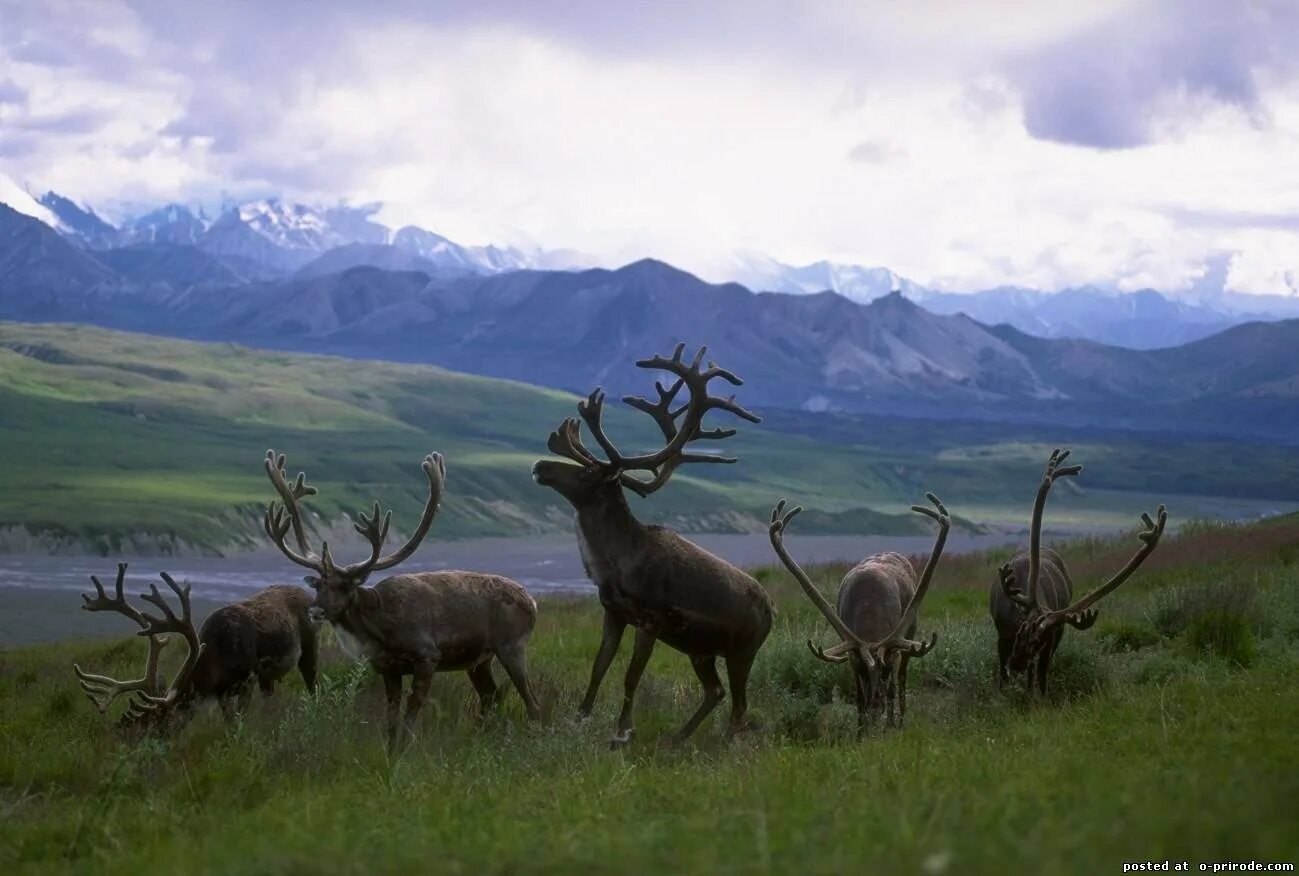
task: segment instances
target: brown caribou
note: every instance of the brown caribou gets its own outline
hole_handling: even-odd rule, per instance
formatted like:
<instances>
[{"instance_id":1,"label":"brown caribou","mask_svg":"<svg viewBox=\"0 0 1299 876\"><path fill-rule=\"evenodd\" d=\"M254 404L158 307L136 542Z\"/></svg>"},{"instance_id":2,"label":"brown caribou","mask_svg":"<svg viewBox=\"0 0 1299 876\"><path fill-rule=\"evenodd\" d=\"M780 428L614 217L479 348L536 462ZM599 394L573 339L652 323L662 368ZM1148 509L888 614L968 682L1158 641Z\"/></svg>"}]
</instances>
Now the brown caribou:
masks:
<instances>
[{"instance_id":1,"label":"brown caribou","mask_svg":"<svg viewBox=\"0 0 1299 876\"><path fill-rule=\"evenodd\" d=\"M312 550L301 515L300 500L316 493L300 472L292 485L285 476L285 456L268 450L264 466L280 500L270 502L264 517L265 532L289 560L313 571L305 580L317 592L311 612L352 635L383 680L387 702L387 737L390 750L397 748L403 676L414 676L406 705L402 741L410 737L435 672L465 671L478 695L483 715L498 701L498 690L490 668L493 657L501 663L523 700L530 719L539 719L540 709L530 687L527 666L527 643L536 621L536 603L520 584L497 575L460 571L419 572L389 576L371 587L363 587L371 573L391 568L411 557L430 530L442 495L446 471L441 454L429 454L422 463L430 491L421 517L408 541L388 556L381 556L391 522L391 510L383 514L377 501L370 516L360 512L355 528L370 544L370 556L356 563L340 565L333 560L328 543L322 543L319 555ZM285 542L292 531L296 549Z\"/></svg>"},{"instance_id":2,"label":"brown caribou","mask_svg":"<svg viewBox=\"0 0 1299 876\"><path fill-rule=\"evenodd\" d=\"M866 729L871 714L887 709L886 722L900 726L905 716L907 665L911 658L923 656L935 646L937 634L932 634L928 642L915 640L919 607L926 594L950 528L950 517L945 507L932 492L926 495L936 510L917 505L911 509L936 521L939 527L935 542L918 582L913 567L908 558L893 552L878 553L863 560L845 575L838 590L837 607L832 607L784 546L783 534L802 507L795 506L786 513L783 499L773 508L769 532L773 549L843 641L829 649L819 649L809 640L808 647L817 658L833 663L849 662L853 673L859 733Z\"/></svg>"},{"instance_id":3,"label":"brown caribou","mask_svg":"<svg viewBox=\"0 0 1299 876\"><path fill-rule=\"evenodd\" d=\"M734 374L711 363L702 367L706 348L701 348L690 364L683 360L684 344L678 344L671 358L656 356L636 362L637 367L667 372L676 379L669 388L657 382L658 402L627 396L625 403L652 416L666 443L656 452L633 456L621 453L602 427L604 393L598 388L578 406L580 420L570 417L549 437L548 450L571 461L540 460L533 467L534 481L557 491L575 508L578 545L586 573L597 587L604 613L602 638L579 715L589 717L601 683L628 625L636 627L634 651L625 676L623 701L612 746L627 744L634 733L633 700L643 671L658 640L687 655L703 689L703 702L675 735L679 741L688 738L726 695L715 662L724 658L733 701L728 734L741 730L747 709L747 682L754 657L770 631L774 609L769 595L752 577L665 527L640 523L628 507L624 489L645 497L660 489L680 465L690 463L734 463L734 458L688 451L691 441L729 438L735 429L703 429L704 416L716 409L755 423L760 419L729 398L709 396L708 384L717 378L736 386L743 382ZM584 421L607 458L601 459L583 445L580 431ZM688 401L672 409L682 387L689 391ZM648 479L633 477L632 472L648 472Z\"/></svg>"},{"instance_id":4,"label":"brown caribou","mask_svg":"<svg viewBox=\"0 0 1299 876\"><path fill-rule=\"evenodd\" d=\"M998 686L1009 680L1011 672L1025 673L1032 691L1033 679L1028 675L1035 670L1037 691L1046 694L1048 673L1053 656L1061 641L1066 623L1082 631L1094 625L1098 615L1095 604L1126 581L1157 547L1167 520L1166 508L1160 504L1154 521L1147 512L1141 515L1144 528L1137 534L1142 546L1122 569L1106 582L1073 602L1073 583L1063 558L1055 551L1041 548L1041 531L1043 514L1050 488L1058 478L1076 476L1082 471L1082 465L1064 465L1071 451L1056 449L1050 456L1034 503L1028 551L1021 551L999 569L998 579L991 588L990 610L998 635Z\"/></svg>"},{"instance_id":5,"label":"brown caribou","mask_svg":"<svg viewBox=\"0 0 1299 876\"><path fill-rule=\"evenodd\" d=\"M177 705L186 706L200 699L216 698L227 719L233 717L235 705L246 706L253 680L268 697L276 683L296 666L301 673L308 692L315 692L317 649L316 629L307 616L311 598L301 587L276 584L240 602L218 608L208 615L197 635L203 649L193 670L177 692ZM114 594L110 597L96 575L90 577L96 589L96 596L83 595L83 611L116 611L136 623L150 640L145 674L141 679L121 681L85 672L74 666L83 689L101 712L105 712L119 694L139 691L157 696L162 689L157 660L168 639L151 632L148 618L126 600L122 591L128 564L118 563ZM157 591L142 598L156 604ZM170 576L162 572L163 579L175 590ZM184 602L188 613L188 596Z\"/></svg>"}]
</instances>

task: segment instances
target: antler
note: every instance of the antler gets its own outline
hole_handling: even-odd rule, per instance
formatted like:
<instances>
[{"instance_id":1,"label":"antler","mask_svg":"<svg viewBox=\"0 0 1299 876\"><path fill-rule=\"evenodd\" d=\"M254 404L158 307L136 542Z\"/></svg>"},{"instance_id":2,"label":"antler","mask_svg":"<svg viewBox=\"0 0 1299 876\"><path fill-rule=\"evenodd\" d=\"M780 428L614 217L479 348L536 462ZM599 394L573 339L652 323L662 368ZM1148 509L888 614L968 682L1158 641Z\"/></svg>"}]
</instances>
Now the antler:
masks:
<instances>
[{"instance_id":1,"label":"antler","mask_svg":"<svg viewBox=\"0 0 1299 876\"><path fill-rule=\"evenodd\" d=\"M146 614L143 616L148 626L138 634L153 637L166 633L177 633L183 637L189 649L184 662L163 693L157 695L141 691L133 702L132 712L138 715L170 708L178 699L188 694L190 678L206 646L200 642L192 617L189 583L179 586L167 572L160 572L160 577L177 596L181 607L181 616L177 617L154 583L150 583L150 593L142 595L142 599L157 607L164 614L161 618Z\"/></svg>"},{"instance_id":2,"label":"antler","mask_svg":"<svg viewBox=\"0 0 1299 876\"><path fill-rule=\"evenodd\" d=\"M317 557L310 547L298 504L298 500L317 493L316 488L305 483L305 472L300 472L291 486L285 471L286 455L268 449L264 465L268 476L281 499L280 503L273 501L268 504L263 520L264 530L285 556L295 563L323 574L325 569L323 557ZM291 528L297 544L297 551L286 545L285 540Z\"/></svg>"},{"instance_id":3,"label":"antler","mask_svg":"<svg viewBox=\"0 0 1299 876\"><path fill-rule=\"evenodd\" d=\"M303 497L316 494L316 488L305 484L305 473L299 473L295 482L290 486L284 471L285 456L268 450L265 466L269 477L281 498L281 503L270 502L264 517L264 529L285 556L294 562L322 574L334 572L347 577L360 578L370 573L397 565L414 553L431 528L441 498L446 471L444 458L438 453L427 455L421 465L429 482L429 494L419 522L407 542L388 556L380 557L390 529L391 511L383 511L377 500L369 517L361 511L353 528L370 543L371 552L368 558L359 562L340 566L334 562L327 542L322 542L320 556L310 550L297 501ZM551 449L558 453L566 440L573 449L581 444L570 444L576 429L576 421L566 421L560 432L552 434ZM299 547L297 552L286 544L286 538L291 528Z\"/></svg>"},{"instance_id":4,"label":"antler","mask_svg":"<svg viewBox=\"0 0 1299 876\"><path fill-rule=\"evenodd\" d=\"M806 594L844 641L828 650L817 648L810 640L806 643L814 655L825 661L839 663L847 659L849 651L857 651L868 664L875 662L869 652L867 643L852 632L798 564L787 551L783 543L783 533L791 522L802 510L801 506L795 506L785 513L786 500L781 499L773 509L769 529L770 540L774 549L786 567L794 576Z\"/></svg>"},{"instance_id":5,"label":"antler","mask_svg":"<svg viewBox=\"0 0 1299 876\"><path fill-rule=\"evenodd\" d=\"M1043 479L1036 496L1034 505L1030 537L1030 558L1028 591L1026 595L1015 595L1016 592L1002 586L1009 597L1027 608L1036 607L1038 586L1040 574L1040 549L1042 520L1047 497L1051 487L1057 478L1077 476L1081 471L1082 465L1063 466L1072 451L1067 449L1054 449L1045 468Z\"/></svg>"},{"instance_id":6,"label":"antler","mask_svg":"<svg viewBox=\"0 0 1299 876\"><path fill-rule=\"evenodd\" d=\"M136 692L155 694L161 693L162 687L158 674L158 663L161 652L169 640L164 637L150 635L144 675L138 679L117 680L107 676L87 673L79 665L74 663L74 671L84 692L101 713L106 712L114 699L121 694ZM110 597L96 575L90 577L96 589L96 596L81 594L84 601L82 611L113 611L129 618L143 629L148 629L148 622L143 614L127 602L123 592L123 586L127 563L118 563L114 596Z\"/></svg>"},{"instance_id":7,"label":"antler","mask_svg":"<svg viewBox=\"0 0 1299 876\"><path fill-rule=\"evenodd\" d=\"M939 528L934 545L924 567L917 587L893 630L877 646L906 651L916 658L930 652L936 643L937 633L932 633L928 642L910 640L905 637L905 631L915 623L921 603L927 593L938 561L944 549L951 522L949 513L939 498L930 491L925 497L935 506L935 510L914 504L911 510L929 517L938 523Z\"/></svg>"},{"instance_id":8,"label":"antler","mask_svg":"<svg viewBox=\"0 0 1299 876\"><path fill-rule=\"evenodd\" d=\"M419 522L412 534L403 546L382 559L377 558L387 537L391 512L385 514L382 523L378 522L379 504L374 504L374 517L366 518L364 514L360 515L361 521L354 527L372 543L371 559L347 568L349 573L377 571L393 567L410 557L417 549L430 530L440 502L446 475L445 460L441 454L436 452L426 456L421 464L429 483L429 494Z\"/></svg>"},{"instance_id":9,"label":"antler","mask_svg":"<svg viewBox=\"0 0 1299 876\"><path fill-rule=\"evenodd\" d=\"M702 429L702 420L710 410L723 410L755 424L761 421L759 417L736 403L733 395L725 398L708 395L708 383L719 378L737 386L743 383L735 374L710 362L705 369L703 363L707 348L702 346L688 365L683 358L685 343L676 346L670 359L657 355L636 362L637 367L667 371L677 378L669 388L656 381L659 400L655 402L632 396L622 399L628 405L649 414L660 428L666 443L659 451L630 457L622 453L604 430L602 418L606 396L599 387L577 406L580 419L567 419L549 438L547 445L552 452L584 465L604 466L621 476L621 484L643 496L654 492L665 484L678 466L687 463L735 463L735 458L715 454L686 452L684 447L692 441L724 439L737 433L735 429ZM581 443L580 422L585 423L608 460L603 462ZM682 386L689 388L689 401L674 411L672 405ZM625 474L631 471L649 471L652 478L644 480Z\"/></svg>"},{"instance_id":10,"label":"antler","mask_svg":"<svg viewBox=\"0 0 1299 876\"><path fill-rule=\"evenodd\" d=\"M1048 613L1046 617L1048 622L1057 623L1066 621L1077 627L1084 629L1095 622L1097 610L1091 607L1125 582L1157 547L1165 527L1167 516L1165 506L1159 505L1154 521L1147 512L1140 515L1145 528L1137 534L1143 544L1123 568L1105 583L1095 588L1066 608Z\"/></svg>"}]
</instances>

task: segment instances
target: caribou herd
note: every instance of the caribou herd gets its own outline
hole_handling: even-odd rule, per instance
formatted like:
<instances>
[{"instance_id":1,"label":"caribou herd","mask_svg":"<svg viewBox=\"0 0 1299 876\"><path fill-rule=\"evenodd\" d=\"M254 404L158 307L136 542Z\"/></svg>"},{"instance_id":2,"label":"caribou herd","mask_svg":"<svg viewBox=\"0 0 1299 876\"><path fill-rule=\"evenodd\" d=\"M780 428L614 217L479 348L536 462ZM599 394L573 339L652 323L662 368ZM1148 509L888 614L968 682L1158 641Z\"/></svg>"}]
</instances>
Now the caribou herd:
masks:
<instances>
[{"instance_id":1,"label":"caribou herd","mask_svg":"<svg viewBox=\"0 0 1299 876\"><path fill-rule=\"evenodd\" d=\"M443 493L447 465L437 452L422 460L429 493L421 516L404 545L384 554L392 516L377 503L353 525L370 547L368 557L352 563L337 563L326 541L314 548L302 504L317 492L302 472L290 481L284 454L268 450L263 467L275 493L262 518L266 536L290 562L307 569L309 590L280 584L215 611L196 629L188 586L160 573L181 608L179 616L154 583L142 597L159 615L137 609L124 596L125 564L119 564L112 596L96 577L82 608L126 615L149 645L142 678L124 681L74 668L83 690L102 713L118 695L130 696L122 722L151 729L176 727L200 700L215 699L228 718L247 707L254 681L265 695L296 666L311 693L317 685L318 627L326 621L355 641L383 682L387 703L387 741L394 751L410 739L435 672L465 671L484 715L500 701L492 665L499 662L535 722L542 714L529 680L527 646L537 618L537 603L519 583L497 575L462 570L395 574L367 587L369 576L408 560L431 530ZM737 430L703 425L714 410L754 423L760 419L729 396L710 395L710 384L742 385L736 374L705 360L706 347L687 360L683 343L670 355L638 360L637 366L666 376L655 384L657 400L627 396L625 404L650 416L664 440L657 451L629 456L606 433L603 422L605 395L596 388L550 436L546 447L557 457L536 462L531 476L573 505L580 559L604 610L602 637L578 713L587 718L628 625L635 630L612 747L624 746L633 739L635 693L658 641L687 656L702 688L702 700L674 737L686 740L727 695L716 665L723 660L731 699L728 736L745 728L748 676L776 615L770 595L754 577L663 526L643 524L632 512L626 493L646 497L663 487L683 464L734 464L735 458L699 450L699 442L723 440ZM920 610L946 543L952 517L936 495L927 493L929 505L911 509L937 523L937 536L918 576L909 558L889 551L865 558L845 575L833 606L790 554L782 538L801 509L780 500L772 511L769 532L772 548L841 641L827 648L807 642L814 658L850 667L860 729L882 714L894 726L905 719L907 664L936 648L937 635L919 636ZM1066 624L1085 631L1097 619L1096 603L1128 579L1157 546L1168 518L1164 508L1142 517L1141 548L1116 575L1077 600L1063 557L1041 545L1043 509L1055 480L1079 475L1082 466L1066 464L1070 451L1057 449L1049 459L1033 506L1028 547L1002 566L989 596L998 643L998 682L1024 672L1029 693L1045 694L1050 664ZM187 655L169 682L161 678L160 655L173 635L183 641ZM413 678L402 715L403 677ZM599 452L583 442L583 424Z\"/></svg>"}]
</instances>

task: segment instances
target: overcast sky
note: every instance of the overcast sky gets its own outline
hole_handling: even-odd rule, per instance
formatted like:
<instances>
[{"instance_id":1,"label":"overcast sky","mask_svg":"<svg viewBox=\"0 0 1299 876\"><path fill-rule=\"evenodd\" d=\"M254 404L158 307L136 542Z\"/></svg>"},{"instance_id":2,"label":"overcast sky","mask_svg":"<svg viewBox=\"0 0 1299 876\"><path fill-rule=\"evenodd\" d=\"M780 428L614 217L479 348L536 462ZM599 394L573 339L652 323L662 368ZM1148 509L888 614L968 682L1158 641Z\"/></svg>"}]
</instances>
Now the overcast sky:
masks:
<instances>
[{"instance_id":1,"label":"overcast sky","mask_svg":"<svg viewBox=\"0 0 1299 876\"><path fill-rule=\"evenodd\" d=\"M754 251L795 263L824 259L889 267L917 281L959 290L1011 283L1050 288L1093 281L1176 290L1191 285L1214 254L1232 253L1229 285L1244 292L1299 293L1299 2L1230 0L998 0L792 3L605 0L351 3L297 0L199 2L0 0L0 171L36 191L52 188L115 218L158 201L206 202L276 193L310 202L382 202L385 223L423 225L463 242L575 247L613 264L650 254L715 277L736 251Z\"/></svg>"}]
</instances>

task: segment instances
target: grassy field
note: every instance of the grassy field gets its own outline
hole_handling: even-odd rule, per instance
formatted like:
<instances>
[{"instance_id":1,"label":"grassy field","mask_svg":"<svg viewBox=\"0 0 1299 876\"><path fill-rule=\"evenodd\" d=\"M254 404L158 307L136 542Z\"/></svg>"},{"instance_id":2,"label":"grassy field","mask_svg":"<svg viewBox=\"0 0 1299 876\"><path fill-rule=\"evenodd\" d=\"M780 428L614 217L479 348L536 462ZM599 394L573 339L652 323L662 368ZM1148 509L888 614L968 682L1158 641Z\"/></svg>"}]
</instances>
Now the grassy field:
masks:
<instances>
[{"instance_id":1,"label":"grassy field","mask_svg":"<svg viewBox=\"0 0 1299 876\"><path fill-rule=\"evenodd\" d=\"M705 724L691 744L673 748L664 741L698 696L685 657L660 646L640 687L637 740L621 753L606 750L627 647L611 673L591 723L571 721L598 638L599 610L591 600L543 603L530 657L545 716L539 727L524 722L517 695L483 726L473 719L469 685L462 675L439 676L412 748L393 762L382 751L380 691L368 671L331 653L321 694L310 699L295 680L230 727L209 709L171 739L124 740L81 698L68 667L72 661L121 673L137 670L140 643L74 643L0 653L0 863L12 872L132 873L160 865L180 872L678 872L1119 873L1124 861L1293 861L1299 853L1294 806L1299 790L1299 696L1299 517L1242 527L1195 524L1168 538L1137 578L1105 602L1096 628L1066 633L1048 702L1029 702L1019 687L997 691L986 589L1001 552L946 558L922 614L921 629L939 632L938 648L913 666L908 727L854 739L854 710L845 700L846 669L814 661L802 642L832 638L788 577L771 568L758 573L781 607L776 627L759 658L750 692L756 726L732 745L721 741L724 715ZM1080 586L1088 588L1124 562L1132 543L1092 539L1063 546ZM828 591L843 569L821 568L816 577Z\"/></svg>"},{"instance_id":2,"label":"grassy field","mask_svg":"<svg viewBox=\"0 0 1299 876\"><path fill-rule=\"evenodd\" d=\"M377 497L395 508L398 530L418 513L423 497L419 460L432 449L445 453L449 466L448 494L436 528L439 538L569 531L572 514L553 492L534 486L528 473L550 430L574 411L575 398L564 393L425 367L259 351L228 344L201 344L79 326L0 323L0 457L8 462L0 498L0 550L124 554L241 550L262 542L260 512L271 492L260 467L267 446L288 451L290 468L305 468L323 492L311 505L320 527L330 527ZM704 466L677 474L671 488L636 506L639 513L688 531L761 532L773 500L784 495L813 506L800 524L806 532L897 533L924 527L906 508L927 490L939 492L956 514L980 523L1021 528L1042 461L1052 446L1071 445L1090 469L1084 486L1052 524L1081 529L1126 527L1137 509L1175 498L1178 516L1248 517L1294 508L1299 500L1299 457L1282 447L1233 447L1174 439L1010 429L996 424L850 423L807 417L802 428L818 435L793 434L787 413L778 428L744 427L727 449L742 459L736 466ZM654 439L642 415L613 410L610 429L630 446ZM29 542L16 528L42 535Z\"/></svg>"}]
</instances>

